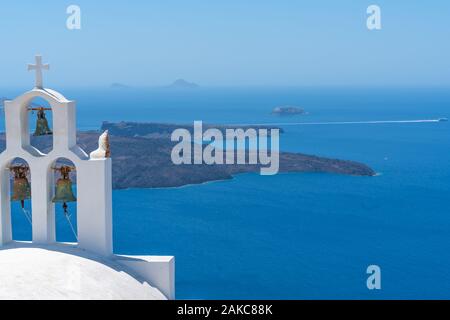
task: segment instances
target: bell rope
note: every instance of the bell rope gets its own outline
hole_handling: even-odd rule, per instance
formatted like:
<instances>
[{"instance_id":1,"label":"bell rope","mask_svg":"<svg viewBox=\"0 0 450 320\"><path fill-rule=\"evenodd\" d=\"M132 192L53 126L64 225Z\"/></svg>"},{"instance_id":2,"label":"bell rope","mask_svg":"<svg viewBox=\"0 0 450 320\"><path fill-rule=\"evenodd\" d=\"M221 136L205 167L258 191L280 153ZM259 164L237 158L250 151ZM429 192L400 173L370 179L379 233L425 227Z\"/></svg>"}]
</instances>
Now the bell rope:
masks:
<instances>
[{"instance_id":1,"label":"bell rope","mask_svg":"<svg viewBox=\"0 0 450 320\"><path fill-rule=\"evenodd\" d=\"M32 220L31 213L27 210L24 208L24 203L22 200L22 211L24 215L32 227Z\"/></svg>"},{"instance_id":2,"label":"bell rope","mask_svg":"<svg viewBox=\"0 0 450 320\"><path fill-rule=\"evenodd\" d=\"M68 205L65 203L63 204L64 214L69 225L71 229L73 234L78 242L78 237L76 232L70 219L71 216L68 211Z\"/></svg>"}]
</instances>

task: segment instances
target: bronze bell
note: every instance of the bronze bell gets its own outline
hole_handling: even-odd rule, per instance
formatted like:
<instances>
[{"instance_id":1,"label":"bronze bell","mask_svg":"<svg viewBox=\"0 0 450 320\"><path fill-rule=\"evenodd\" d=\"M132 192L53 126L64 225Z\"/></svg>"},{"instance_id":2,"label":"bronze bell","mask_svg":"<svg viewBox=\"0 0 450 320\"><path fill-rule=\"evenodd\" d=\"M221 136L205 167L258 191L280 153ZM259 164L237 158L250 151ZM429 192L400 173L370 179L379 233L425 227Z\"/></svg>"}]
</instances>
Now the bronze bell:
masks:
<instances>
[{"instance_id":1,"label":"bronze bell","mask_svg":"<svg viewBox=\"0 0 450 320\"><path fill-rule=\"evenodd\" d=\"M71 202L75 202L76 198L73 193L72 188L72 182L69 177L70 172L75 168L67 166L63 166L60 168L56 168L54 169L61 172L61 178L57 180L55 191L55 195L51 202L56 203L63 203L66 207L66 203Z\"/></svg>"},{"instance_id":2,"label":"bronze bell","mask_svg":"<svg viewBox=\"0 0 450 320\"><path fill-rule=\"evenodd\" d=\"M24 208L24 201L31 198L31 189L30 184L27 178L27 174L29 170L28 166L21 165L17 166L11 167L11 170L14 174L13 188L13 192L11 198L12 201L21 201L22 208Z\"/></svg>"},{"instance_id":3,"label":"bronze bell","mask_svg":"<svg viewBox=\"0 0 450 320\"><path fill-rule=\"evenodd\" d=\"M53 133L50 129L48 123L47 118L46 120L45 110L52 110L47 108L40 107L38 108L33 108L30 110L37 110L37 117L36 128L34 134L34 136L52 135Z\"/></svg>"}]
</instances>

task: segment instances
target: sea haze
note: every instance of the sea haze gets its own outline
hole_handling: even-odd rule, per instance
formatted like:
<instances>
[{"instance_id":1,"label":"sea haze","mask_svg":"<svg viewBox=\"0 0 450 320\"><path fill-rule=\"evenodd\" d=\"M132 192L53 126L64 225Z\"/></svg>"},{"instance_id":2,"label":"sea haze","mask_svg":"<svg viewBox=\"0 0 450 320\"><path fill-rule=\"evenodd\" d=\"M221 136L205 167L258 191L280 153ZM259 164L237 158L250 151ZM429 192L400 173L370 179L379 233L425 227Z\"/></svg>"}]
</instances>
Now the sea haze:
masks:
<instances>
[{"instance_id":1,"label":"sea haze","mask_svg":"<svg viewBox=\"0 0 450 320\"><path fill-rule=\"evenodd\" d=\"M450 298L450 201L450 124L446 122L431 123L343 124L285 126L280 143L281 151L292 151L364 162L380 174L375 177L358 177L323 174L283 174L267 177L252 174L239 176L232 180L180 188L114 191L114 240L116 253L137 254L176 255L177 298L211 299L230 298L242 299L271 298L277 299L386 298ZM402 88L393 89L371 88L219 88L185 90L124 88L99 90L60 89L66 96L78 102L78 128L83 129L99 128L103 120L190 123L196 120L212 123L229 124L238 123L382 121L450 118L450 89ZM31 229L19 209L18 203L13 205L13 230L15 239L27 240L31 239ZM382 291L369 291L366 286L366 268L372 264L380 265L382 272ZM309 114L290 117L278 117L270 114L273 108L282 105L300 106ZM57 212L57 238L68 242L73 240L61 212ZM11 90L0 95L13 97L21 92Z\"/></svg>"}]
</instances>

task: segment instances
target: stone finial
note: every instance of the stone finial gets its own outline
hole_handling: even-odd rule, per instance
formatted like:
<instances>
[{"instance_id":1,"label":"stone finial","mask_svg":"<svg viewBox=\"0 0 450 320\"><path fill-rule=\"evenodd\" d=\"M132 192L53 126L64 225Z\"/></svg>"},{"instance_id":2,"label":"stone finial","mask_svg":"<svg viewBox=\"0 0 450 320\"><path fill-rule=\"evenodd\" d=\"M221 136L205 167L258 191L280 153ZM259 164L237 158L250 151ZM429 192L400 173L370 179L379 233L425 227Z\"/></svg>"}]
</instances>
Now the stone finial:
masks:
<instances>
[{"instance_id":1,"label":"stone finial","mask_svg":"<svg viewBox=\"0 0 450 320\"><path fill-rule=\"evenodd\" d=\"M110 156L110 150L109 137L108 130L106 130L99 138L98 142L99 146L96 150L90 153L90 159L100 159L109 158Z\"/></svg>"}]
</instances>

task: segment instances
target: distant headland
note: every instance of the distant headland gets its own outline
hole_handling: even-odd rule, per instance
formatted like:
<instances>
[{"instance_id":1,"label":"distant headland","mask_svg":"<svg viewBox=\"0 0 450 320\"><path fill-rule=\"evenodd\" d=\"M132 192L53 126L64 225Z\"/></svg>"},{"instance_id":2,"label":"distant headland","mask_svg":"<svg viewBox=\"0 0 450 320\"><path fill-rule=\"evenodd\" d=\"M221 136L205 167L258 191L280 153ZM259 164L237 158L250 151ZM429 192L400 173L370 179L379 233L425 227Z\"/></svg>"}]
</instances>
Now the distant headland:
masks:
<instances>
[{"instance_id":1,"label":"distant headland","mask_svg":"<svg viewBox=\"0 0 450 320\"><path fill-rule=\"evenodd\" d=\"M127 122L112 123L104 121L101 130L109 130L113 164L113 188L117 189L134 188L155 188L176 187L193 184L198 184L210 181L227 180L238 174L259 172L261 165L174 165L171 160L171 151L175 143L170 140L170 133L177 128L184 127L192 131L192 125L187 125ZM280 152L280 172L307 172L328 173L361 176L374 176L375 172L371 168L364 164L352 161L333 159L297 153ZM78 133L78 144L88 153L96 149L100 131L85 131ZM45 153L51 149L52 136L43 136L41 137L31 137L32 144ZM5 149L5 135L0 133L0 151ZM229 128L229 126L215 126L222 130Z\"/></svg>"},{"instance_id":2,"label":"distant headland","mask_svg":"<svg viewBox=\"0 0 450 320\"><path fill-rule=\"evenodd\" d=\"M187 81L183 79L178 79L168 85L163 85L159 86L149 87L148 88L172 89L186 90L187 89L196 89L201 87L196 83ZM112 89L127 89L134 88L131 86L126 84L115 82L117 83L112 83L109 87Z\"/></svg>"},{"instance_id":3,"label":"distant headland","mask_svg":"<svg viewBox=\"0 0 450 320\"><path fill-rule=\"evenodd\" d=\"M166 87L166 88L175 89L195 89L201 87L197 84L192 82L189 82L183 79L177 79L171 84L167 86Z\"/></svg>"},{"instance_id":4,"label":"distant headland","mask_svg":"<svg viewBox=\"0 0 450 320\"><path fill-rule=\"evenodd\" d=\"M115 89L126 89L130 88L130 86L120 83L112 83L110 86L110 88Z\"/></svg>"},{"instance_id":5,"label":"distant headland","mask_svg":"<svg viewBox=\"0 0 450 320\"><path fill-rule=\"evenodd\" d=\"M306 114L305 110L302 108L294 106L278 106L280 107L276 107L272 110L272 114L277 115L287 116L298 115Z\"/></svg>"}]
</instances>

